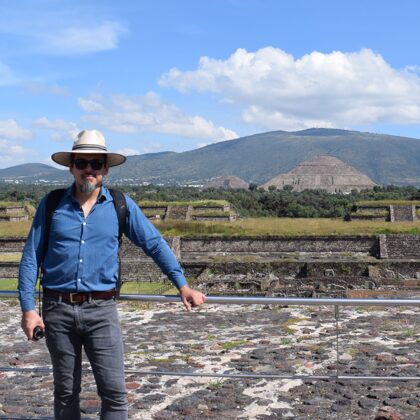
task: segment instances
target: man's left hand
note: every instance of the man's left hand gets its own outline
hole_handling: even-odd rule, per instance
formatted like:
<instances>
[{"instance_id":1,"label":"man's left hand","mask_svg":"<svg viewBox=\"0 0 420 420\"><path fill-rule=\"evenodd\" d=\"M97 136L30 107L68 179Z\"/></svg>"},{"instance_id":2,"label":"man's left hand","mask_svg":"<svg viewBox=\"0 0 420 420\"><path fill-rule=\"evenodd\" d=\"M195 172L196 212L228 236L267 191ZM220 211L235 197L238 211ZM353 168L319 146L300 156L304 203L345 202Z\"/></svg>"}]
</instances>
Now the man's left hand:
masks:
<instances>
[{"instance_id":1,"label":"man's left hand","mask_svg":"<svg viewBox=\"0 0 420 420\"><path fill-rule=\"evenodd\" d=\"M194 290L187 285L185 285L179 289L180 295L181 295L181 299L187 311L189 311L193 308L198 306L204 303L206 299L206 296L202 293L198 291Z\"/></svg>"}]
</instances>

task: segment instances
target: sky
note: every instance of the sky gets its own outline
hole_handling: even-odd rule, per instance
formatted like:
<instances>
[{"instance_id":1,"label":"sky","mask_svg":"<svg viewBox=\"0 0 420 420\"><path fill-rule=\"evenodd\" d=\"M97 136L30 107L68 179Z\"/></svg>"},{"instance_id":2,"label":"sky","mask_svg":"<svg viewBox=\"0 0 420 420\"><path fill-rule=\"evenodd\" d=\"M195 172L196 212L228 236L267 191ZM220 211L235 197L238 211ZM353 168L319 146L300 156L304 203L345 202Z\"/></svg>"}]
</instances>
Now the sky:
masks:
<instances>
[{"instance_id":1,"label":"sky","mask_svg":"<svg viewBox=\"0 0 420 420\"><path fill-rule=\"evenodd\" d=\"M296 131L314 127L339 128L420 138L420 2L416 0L355 0L349 1L309 0L32 0L0 0L0 169L33 161L52 165L50 154L70 150L75 137L82 129L98 129L104 133L109 150L129 155L170 151L182 152L217 142L274 130Z\"/></svg>"}]
</instances>

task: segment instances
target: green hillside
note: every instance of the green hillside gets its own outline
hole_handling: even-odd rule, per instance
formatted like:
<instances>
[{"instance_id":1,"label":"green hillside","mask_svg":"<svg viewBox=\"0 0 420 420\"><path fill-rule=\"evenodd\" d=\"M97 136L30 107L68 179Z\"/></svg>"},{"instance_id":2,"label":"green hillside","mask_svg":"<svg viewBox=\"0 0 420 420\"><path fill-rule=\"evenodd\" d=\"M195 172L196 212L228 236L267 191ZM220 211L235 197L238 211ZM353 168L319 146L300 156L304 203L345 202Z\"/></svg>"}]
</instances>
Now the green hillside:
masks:
<instances>
[{"instance_id":1,"label":"green hillside","mask_svg":"<svg viewBox=\"0 0 420 420\"><path fill-rule=\"evenodd\" d=\"M329 155L340 159L368 176L378 184L411 185L420 186L420 140L416 139L379 134L333 129L309 129L296 132L277 131L258 134L213 144L194 150L181 153L165 152L128 157L126 164L110 169L109 181L115 183L139 183L144 182L170 184L202 184L215 177L226 175L235 175L248 182L264 183L278 174L288 172L301 162L317 155ZM48 179L52 181L69 180L68 172L50 168L51 174L47 174L47 165L32 167L28 164L0 170L0 180L13 177L31 182L38 178Z\"/></svg>"},{"instance_id":2,"label":"green hillside","mask_svg":"<svg viewBox=\"0 0 420 420\"><path fill-rule=\"evenodd\" d=\"M293 133L280 131L260 134L214 144L188 152L163 155L153 161L142 156L129 157L127 164L113 170L113 177L122 178L128 175L150 182L169 182L190 183L194 181L203 181L222 175L235 175L249 182L251 181L261 184L278 174L287 172L303 161L317 155L328 155L336 157L353 166L379 184L410 185L420 186L420 140L401 137L341 130L312 129Z\"/></svg>"}]
</instances>

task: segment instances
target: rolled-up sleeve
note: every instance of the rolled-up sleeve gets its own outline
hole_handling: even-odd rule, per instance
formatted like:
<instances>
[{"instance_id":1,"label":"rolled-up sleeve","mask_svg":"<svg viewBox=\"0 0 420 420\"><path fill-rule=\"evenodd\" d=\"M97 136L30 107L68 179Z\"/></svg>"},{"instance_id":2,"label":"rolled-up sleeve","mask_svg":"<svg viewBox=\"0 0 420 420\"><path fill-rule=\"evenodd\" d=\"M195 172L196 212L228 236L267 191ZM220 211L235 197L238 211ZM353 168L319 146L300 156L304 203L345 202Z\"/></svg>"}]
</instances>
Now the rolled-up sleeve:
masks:
<instances>
[{"instance_id":1,"label":"rolled-up sleeve","mask_svg":"<svg viewBox=\"0 0 420 420\"><path fill-rule=\"evenodd\" d=\"M138 206L130 197L126 196L127 208L127 216L125 234L133 243L142 248L147 255L152 258L162 271L178 289L187 284L183 271L172 250L159 232L141 211Z\"/></svg>"},{"instance_id":2,"label":"rolled-up sleeve","mask_svg":"<svg viewBox=\"0 0 420 420\"><path fill-rule=\"evenodd\" d=\"M35 309L35 288L38 275L38 268L41 262L44 233L44 225L45 213L46 197L44 197L37 210L28 236L24 248L19 268L18 286L19 298L21 308L24 312Z\"/></svg>"}]
</instances>

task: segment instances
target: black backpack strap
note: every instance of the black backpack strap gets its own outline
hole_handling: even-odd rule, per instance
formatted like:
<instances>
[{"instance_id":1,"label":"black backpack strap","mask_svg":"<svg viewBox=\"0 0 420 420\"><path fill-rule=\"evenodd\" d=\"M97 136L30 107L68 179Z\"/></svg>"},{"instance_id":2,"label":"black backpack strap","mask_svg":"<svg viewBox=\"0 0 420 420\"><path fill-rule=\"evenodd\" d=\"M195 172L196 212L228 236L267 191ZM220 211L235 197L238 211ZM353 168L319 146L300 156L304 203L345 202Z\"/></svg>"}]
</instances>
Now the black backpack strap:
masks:
<instances>
[{"instance_id":1,"label":"black backpack strap","mask_svg":"<svg viewBox=\"0 0 420 420\"><path fill-rule=\"evenodd\" d=\"M117 190L109 189L111 196L112 196L114 205L117 215L119 227L118 238L119 243L118 258L118 277L116 289L118 296L122 285L121 272L121 252L122 236L125 231L126 219L127 210L127 206L125 197L123 193Z\"/></svg>"},{"instance_id":2,"label":"black backpack strap","mask_svg":"<svg viewBox=\"0 0 420 420\"><path fill-rule=\"evenodd\" d=\"M64 195L66 189L57 189L51 191L48 195L45 210L45 215L44 236L42 252L41 257L41 272L42 270L43 261L46 255L48 248L49 239L53 214Z\"/></svg>"}]
</instances>

